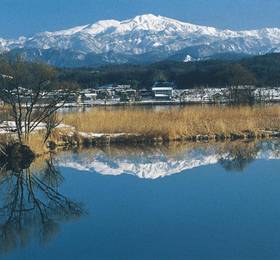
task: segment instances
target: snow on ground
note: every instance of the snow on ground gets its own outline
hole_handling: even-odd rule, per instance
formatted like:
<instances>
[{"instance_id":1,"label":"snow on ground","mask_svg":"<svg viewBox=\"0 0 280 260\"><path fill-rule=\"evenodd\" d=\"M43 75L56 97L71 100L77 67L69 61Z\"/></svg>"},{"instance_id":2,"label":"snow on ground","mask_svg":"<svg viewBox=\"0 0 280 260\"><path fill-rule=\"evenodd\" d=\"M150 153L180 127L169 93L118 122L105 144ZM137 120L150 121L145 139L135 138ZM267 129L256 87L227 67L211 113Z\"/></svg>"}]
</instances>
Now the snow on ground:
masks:
<instances>
[{"instance_id":1,"label":"snow on ground","mask_svg":"<svg viewBox=\"0 0 280 260\"><path fill-rule=\"evenodd\" d=\"M16 132L16 125L14 121L2 121L4 122L0 123L0 134L6 134ZM61 129L65 129L74 130L74 127L68 125L62 124L61 124L55 128ZM36 126L35 131L45 130L46 128L46 124L44 123L40 123ZM24 128L24 124L22 124L23 130Z\"/></svg>"}]
</instances>

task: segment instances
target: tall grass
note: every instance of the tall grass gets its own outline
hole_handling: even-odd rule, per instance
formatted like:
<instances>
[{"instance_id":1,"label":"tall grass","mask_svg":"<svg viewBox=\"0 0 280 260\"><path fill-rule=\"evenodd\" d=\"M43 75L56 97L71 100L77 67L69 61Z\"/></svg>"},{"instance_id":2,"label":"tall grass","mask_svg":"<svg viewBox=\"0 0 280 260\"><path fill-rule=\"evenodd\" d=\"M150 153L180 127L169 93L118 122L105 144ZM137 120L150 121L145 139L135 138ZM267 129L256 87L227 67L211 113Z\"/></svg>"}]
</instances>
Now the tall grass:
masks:
<instances>
[{"instance_id":1,"label":"tall grass","mask_svg":"<svg viewBox=\"0 0 280 260\"><path fill-rule=\"evenodd\" d=\"M262 130L280 130L280 106L274 106L252 107L248 106L232 107L193 106L182 108L174 108L167 110L157 111L130 109L118 110L114 111L110 110L97 110L93 109L87 112L81 113L73 113L65 115L63 118L64 123L75 127L77 131L100 133L130 133L167 138L172 139L182 136L221 134L227 135L231 133L236 133L248 131L257 133Z\"/></svg>"},{"instance_id":2,"label":"tall grass","mask_svg":"<svg viewBox=\"0 0 280 260\"><path fill-rule=\"evenodd\" d=\"M29 139L25 144L30 147L30 148L36 155L40 155L41 156L49 153L49 149L44 141L45 135L45 131L43 130L41 130L30 134ZM53 133L50 136L48 140L49 141L56 143L59 141L61 136L64 135L68 135L69 131L68 129L54 129Z\"/></svg>"},{"instance_id":3,"label":"tall grass","mask_svg":"<svg viewBox=\"0 0 280 260\"><path fill-rule=\"evenodd\" d=\"M172 108L160 111L129 108L115 110L93 109L87 112L71 113L63 115L63 123L74 127L76 132L71 129L56 129L51 136L50 141L58 145L62 145L70 141L74 144L78 141L84 143L79 132L116 134L122 133L127 134L138 134L150 138L161 138L167 140L178 140L184 137L192 137L200 135L206 135L213 139L217 135L223 135L227 137L233 133L235 134L249 132L259 136L263 130L280 131L280 106L275 106L251 107L247 106L233 107L204 106L193 106L182 108ZM44 131L32 133L27 144L35 154L40 155L47 153L49 150L43 142ZM12 141L12 135L2 135L0 139L0 144L4 145ZM66 137L70 136L69 141Z\"/></svg>"}]
</instances>

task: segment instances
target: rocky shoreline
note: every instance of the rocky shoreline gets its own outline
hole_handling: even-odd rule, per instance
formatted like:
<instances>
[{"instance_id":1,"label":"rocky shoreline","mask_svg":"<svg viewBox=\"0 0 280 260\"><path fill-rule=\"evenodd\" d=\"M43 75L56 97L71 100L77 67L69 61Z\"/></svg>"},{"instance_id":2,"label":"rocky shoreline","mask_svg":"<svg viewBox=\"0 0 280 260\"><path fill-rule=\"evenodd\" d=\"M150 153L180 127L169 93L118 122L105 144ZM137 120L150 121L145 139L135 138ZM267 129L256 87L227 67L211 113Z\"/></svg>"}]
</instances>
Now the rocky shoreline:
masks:
<instances>
[{"instance_id":1,"label":"rocky shoreline","mask_svg":"<svg viewBox=\"0 0 280 260\"><path fill-rule=\"evenodd\" d=\"M54 149L57 147L81 147L100 146L114 144L128 145L147 144L160 144L172 142L208 142L212 141L219 142L229 141L246 140L250 141L255 140L275 138L280 138L280 131L264 130L256 133L248 131L240 133L220 134L203 135L183 136L179 136L175 138L171 138L167 136L163 137L152 136L140 134L128 134L124 133L114 134L100 134L79 132L63 134L59 136L58 140L54 141L53 140L48 143L49 148Z\"/></svg>"},{"instance_id":2,"label":"rocky shoreline","mask_svg":"<svg viewBox=\"0 0 280 260\"><path fill-rule=\"evenodd\" d=\"M113 144L126 145L138 145L150 144L154 145L175 142L222 142L227 141L248 140L248 141L265 139L276 138L280 138L280 130L272 129L253 131L232 132L227 134L222 133L187 135L180 135L173 137L166 135L162 135L130 133L91 133L78 131L72 126L61 124L56 129L55 137L52 138L47 144L47 150L54 150L57 148L62 148L66 147L70 148L79 147L104 146ZM8 135L16 139L14 122L5 122L0 125L0 136ZM41 123L36 130L38 134L45 129L45 125Z\"/></svg>"}]
</instances>

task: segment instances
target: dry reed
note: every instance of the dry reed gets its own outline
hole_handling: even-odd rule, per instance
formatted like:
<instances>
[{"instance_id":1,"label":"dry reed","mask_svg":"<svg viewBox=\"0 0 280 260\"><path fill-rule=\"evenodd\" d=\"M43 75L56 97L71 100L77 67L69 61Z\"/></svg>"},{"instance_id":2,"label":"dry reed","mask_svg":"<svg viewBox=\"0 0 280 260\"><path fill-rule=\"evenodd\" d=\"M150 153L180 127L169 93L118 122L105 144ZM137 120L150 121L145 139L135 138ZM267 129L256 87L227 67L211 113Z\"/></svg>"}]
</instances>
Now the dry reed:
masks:
<instances>
[{"instance_id":1,"label":"dry reed","mask_svg":"<svg viewBox=\"0 0 280 260\"><path fill-rule=\"evenodd\" d=\"M222 134L227 135L231 133L239 133L248 131L256 133L263 130L280 130L280 106L274 106L252 107L248 106L232 107L226 107L210 106L206 107L200 106L193 106L182 108L174 108L167 110L158 111L130 109L118 110L114 111L110 110L99 110L93 109L87 112L81 113L74 113L68 114L63 117L64 123L75 127L76 131L100 133L131 133L172 139L182 136Z\"/></svg>"}]
</instances>

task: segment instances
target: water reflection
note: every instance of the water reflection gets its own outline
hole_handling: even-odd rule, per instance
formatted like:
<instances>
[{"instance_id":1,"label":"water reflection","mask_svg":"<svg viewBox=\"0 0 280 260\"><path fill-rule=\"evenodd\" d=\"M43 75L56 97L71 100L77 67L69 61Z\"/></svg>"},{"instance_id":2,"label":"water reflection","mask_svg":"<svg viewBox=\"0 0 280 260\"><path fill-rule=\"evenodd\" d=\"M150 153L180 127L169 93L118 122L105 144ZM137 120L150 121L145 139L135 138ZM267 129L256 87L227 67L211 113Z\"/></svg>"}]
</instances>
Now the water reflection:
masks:
<instances>
[{"instance_id":1,"label":"water reflection","mask_svg":"<svg viewBox=\"0 0 280 260\"><path fill-rule=\"evenodd\" d=\"M70 153L66 152L60 155L58 161L58 165L63 167L77 169L75 170L94 172L104 175L115 175L128 174L147 179L156 179L160 177L164 177L183 172L193 168L215 164L219 164L225 169L229 171L242 171L252 162L257 159L263 159L267 160L274 159L280 159L280 144L279 140L270 140L272 141L250 142L216 143L212 144L171 144L167 146L120 147L116 146L99 149L92 149L75 153Z\"/></svg>"},{"instance_id":2,"label":"water reflection","mask_svg":"<svg viewBox=\"0 0 280 260\"><path fill-rule=\"evenodd\" d=\"M80 218L85 212L83 206L79 203L73 201L59 192L59 187L63 181L63 177L59 171L55 168L52 159L48 159L38 165L32 165L25 169L13 169L6 165L2 165L0 176L0 253L12 251L18 247L22 247L27 246L32 239L38 239L40 243L44 244L50 241L59 231L59 227L60 223L74 219Z\"/></svg>"},{"instance_id":3,"label":"water reflection","mask_svg":"<svg viewBox=\"0 0 280 260\"><path fill-rule=\"evenodd\" d=\"M263 157L263 143L257 143L259 144L251 143L244 143L246 144L235 146L237 145L228 145L226 150L223 154L219 160L219 163L223 166L225 170L230 171L244 171L246 167L256 159L260 157ZM278 151L279 150L273 150L273 153L274 151L276 156Z\"/></svg>"},{"instance_id":4,"label":"water reflection","mask_svg":"<svg viewBox=\"0 0 280 260\"><path fill-rule=\"evenodd\" d=\"M248 142L185 144L173 144L157 146L111 146L78 151L65 151L48 158L41 158L21 169L16 164L0 166L0 253L11 253L4 256L5 259L112 259L116 258L125 259L137 258L141 251L142 259L161 258L180 259L185 254L188 259L196 259L192 253L202 252L200 259L236 259L236 248L251 252L253 256L266 253L270 256L278 253L279 237L277 232L279 225L280 207L277 199L279 195L279 162L257 162L254 167L246 169L255 160L280 160L280 140L271 140L258 142ZM89 211L98 213L87 217L73 225L62 225L68 221L81 218L86 213L83 205L69 198L65 193L72 192L73 187L78 187L76 196L82 199ZM126 174L145 179L155 179L183 173L177 178L167 178L162 181L148 181L140 182L137 178L117 177L105 178L99 175L113 175L117 176ZM224 174L225 170L229 171L251 173L255 171L260 166L259 174L235 174L227 178L230 174ZM272 250L270 254L260 247L249 250L252 243L261 244ZM44 245L50 241L54 241L44 248L35 246L33 242L39 242ZM211 249L221 245L221 250L214 253ZM75 238L67 237L67 232L75 233ZM207 256L212 254L220 254L221 258ZM190 171L198 167L204 167L201 171ZM152 246L144 250L144 242ZM224 167L206 167L214 164ZM85 175L83 171L97 174ZM27 250L15 250L24 246ZM261 259L273 259L270 257L261 257ZM68 185L63 185L65 177ZM222 245L220 241L230 241ZM61 226L64 232L59 232Z\"/></svg>"},{"instance_id":5,"label":"water reflection","mask_svg":"<svg viewBox=\"0 0 280 260\"><path fill-rule=\"evenodd\" d=\"M52 157L39 160L24 169L20 169L17 164L9 165L2 165L0 176L0 252L8 252L18 247L27 245L32 239L36 238L44 244L51 240L59 231L60 224L67 221L78 218L85 214L85 210L81 204L74 201L59 192L59 188L65 179L58 169L64 167L85 171L95 172L104 175L115 175L128 174L147 179L154 179L184 172L193 168L215 164L219 164L229 171L242 171L252 162L257 159L280 159L280 140L273 141L220 143L210 144L171 144L167 146L141 146L135 147L121 146L115 146L85 150L75 152L63 152L57 155L54 161Z\"/></svg>"}]
</instances>

